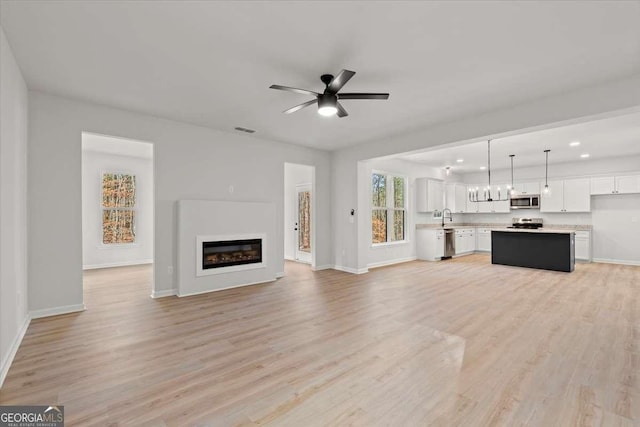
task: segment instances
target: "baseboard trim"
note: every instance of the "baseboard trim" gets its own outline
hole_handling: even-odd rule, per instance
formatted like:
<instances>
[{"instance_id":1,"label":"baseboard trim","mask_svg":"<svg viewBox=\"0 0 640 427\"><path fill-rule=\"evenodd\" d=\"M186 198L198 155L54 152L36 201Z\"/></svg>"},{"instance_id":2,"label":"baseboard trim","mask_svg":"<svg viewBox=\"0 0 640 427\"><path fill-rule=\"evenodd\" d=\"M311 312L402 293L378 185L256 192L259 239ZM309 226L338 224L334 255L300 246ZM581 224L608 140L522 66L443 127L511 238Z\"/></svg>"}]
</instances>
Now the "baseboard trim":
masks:
<instances>
[{"instance_id":1,"label":"baseboard trim","mask_svg":"<svg viewBox=\"0 0 640 427\"><path fill-rule=\"evenodd\" d=\"M86 310L85 304L76 304L72 305L50 308L32 311L29 313L31 318L31 319L35 319L66 314L84 311Z\"/></svg>"},{"instance_id":2,"label":"baseboard trim","mask_svg":"<svg viewBox=\"0 0 640 427\"><path fill-rule=\"evenodd\" d=\"M294 257L289 256L285 255L284 258L286 260L292 261L296 261Z\"/></svg>"},{"instance_id":3,"label":"baseboard trim","mask_svg":"<svg viewBox=\"0 0 640 427\"><path fill-rule=\"evenodd\" d=\"M373 263L368 264L368 269L373 269L386 266L403 263L413 261L417 259L416 255L411 257L401 258L389 260Z\"/></svg>"},{"instance_id":4,"label":"baseboard trim","mask_svg":"<svg viewBox=\"0 0 640 427\"><path fill-rule=\"evenodd\" d=\"M243 284L235 285L222 288L207 290L200 291L188 293L179 293L179 289L176 295L179 297L183 297L194 296L214 292L232 289L248 286L256 285L261 284L271 283L276 281L276 279L272 279L270 280L254 282Z\"/></svg>"},{"instance_id":5,"label":"baseboard trim","mask_svg":"<svg viewBox=\"0 0 640 427\"><path fill-rule=\"evenodd\" d=\"M327 265L315 266L317 267L312 267L312 271L319 271L323 270L332 269L334 268L334 266L330 264L325 264Z\"/></svg>"},{"instance_id":6,"label":"baseboard trim","mask_svg":"<svg viewBox=\"0 0 640 427\"><path fill-rule=\"evenodd\" d=\"M9 353L2 363L0 370L0 388L1 388L7 375L13 361L21 343L25 335L31 320L31 316L27 314L22 325L20 329L16 335L9 349Z\"/></svg>"},{"instance_id":7,"label":"baseboard trim","mask_svg":"<svg viewBox=\"0 0 640 427\"><path fill-rule=\"evenodd\" d=\"M107 268L120 267L139 265L152 264L154 259L146 259L144 260L122 262L98 264L87 265L83 266L83 270L87 270Z\"/></svg>"},{"instance_id":8,"label":"baseboard trim","mask_svg":"<svg viewBox=\"0 0 640 427\"><path fill-rule=\"evenodd\" d=\"M159 291L153 290L150 296L154 299L167 297L171 296L175 296L177 294L177 290L175 289L171 289L167 290L161 290Z\"/></svg>"},{"instance_id":9,"label":"baseboard trim","mask_svg":"<svg viewBox=\"0 0 640 427\"><path fill-rule=\"evenodd\" d=\"M285 272L279 272L277 273L276 274L276 279L278 279L284 277L285 277Z\"/></svg>"},{"instance_id":10,"label":"baseboard trim","mask_svg":"<svg viewBox=\"0 0 640 427\"><path fill-rule=\"evenodd\" d=\"M357 269L353 268L336 265L335 266L334 264L333 269L353 274L361 274L368 273L368 268Z\"/></svg>"},{"instance_id":11,"label":"baseboard trim","mask_svg":"<svg viewBox=\"0 0 640 427\"><path fill-rule=\"evenodd\" d=\"M603 258L593 258L593 262L599 263L618 264L625 265L640 266L640 261L628 260L605 259Z\"/></svg>"}]
</instances>

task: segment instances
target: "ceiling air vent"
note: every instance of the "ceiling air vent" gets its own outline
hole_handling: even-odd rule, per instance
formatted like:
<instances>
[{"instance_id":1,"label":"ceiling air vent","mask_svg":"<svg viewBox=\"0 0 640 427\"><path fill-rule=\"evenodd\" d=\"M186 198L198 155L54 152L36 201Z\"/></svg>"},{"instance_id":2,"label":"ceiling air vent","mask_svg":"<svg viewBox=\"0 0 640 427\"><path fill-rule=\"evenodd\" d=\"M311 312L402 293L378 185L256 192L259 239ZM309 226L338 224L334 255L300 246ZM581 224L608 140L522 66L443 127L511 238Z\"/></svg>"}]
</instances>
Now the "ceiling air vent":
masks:
<instances>
[{"instance_id":1,"label":"ceiling air vent","mask_svg":"<svg viewBox=\"0 0 640 427\"><path fill-rule=\"evenodd\" d=\"M235 127L235 130L251 134L256 132L255 131L255 130L242 127Z\"/></svg>"}]
</instances>

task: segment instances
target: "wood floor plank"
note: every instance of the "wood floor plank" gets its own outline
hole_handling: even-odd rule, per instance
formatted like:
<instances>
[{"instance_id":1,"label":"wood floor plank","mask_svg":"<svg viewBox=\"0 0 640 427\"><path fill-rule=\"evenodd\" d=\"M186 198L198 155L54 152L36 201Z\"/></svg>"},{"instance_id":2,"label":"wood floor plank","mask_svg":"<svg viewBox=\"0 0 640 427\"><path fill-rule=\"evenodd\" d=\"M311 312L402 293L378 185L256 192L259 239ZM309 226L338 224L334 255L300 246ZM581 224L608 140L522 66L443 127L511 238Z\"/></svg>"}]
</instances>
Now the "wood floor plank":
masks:
<instances>
[{"instance_id":1,"label":"wood floor plank","mask_svg":"<svg viewBox=\"0 0 640 427\"><path fill-rule=\"evenodd\" d=\"M286 262L286 277L271 283L183 298L150 299L151 266L136 266L85 272L85 312L32 321L0 393L0 404L64 404L68 425L107 426L448 426L623 426L640 425L640 267L601 264L578 264L573 274L491 265L488 255L476 254L438 263L417 261L373 270L365 275L352 275L332 270L313 272L305 265Z\"/></svg>"}]
</instances>

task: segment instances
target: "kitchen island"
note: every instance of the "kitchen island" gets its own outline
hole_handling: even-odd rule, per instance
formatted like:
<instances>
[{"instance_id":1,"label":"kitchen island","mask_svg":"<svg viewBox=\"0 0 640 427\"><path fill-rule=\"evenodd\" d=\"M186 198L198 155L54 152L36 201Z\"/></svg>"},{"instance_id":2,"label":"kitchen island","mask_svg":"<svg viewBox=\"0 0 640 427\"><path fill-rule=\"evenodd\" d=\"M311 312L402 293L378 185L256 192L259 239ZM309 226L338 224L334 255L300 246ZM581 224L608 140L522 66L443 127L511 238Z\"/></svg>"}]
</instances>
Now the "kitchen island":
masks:
<instances>
[{"instance_id":1,"label":"kitchen island","mask_svg":"<svg viewBox=\"0 0 640 427\"><path fill-rule=\"evenodd\" d=\"M525 229L506 228L502 229L493 229L491 233L492 259L492 264L497 264L533 268L567 272L574 272L575 260L575 234L574 230L532 229Z\"/></svg>"}]
</instances>

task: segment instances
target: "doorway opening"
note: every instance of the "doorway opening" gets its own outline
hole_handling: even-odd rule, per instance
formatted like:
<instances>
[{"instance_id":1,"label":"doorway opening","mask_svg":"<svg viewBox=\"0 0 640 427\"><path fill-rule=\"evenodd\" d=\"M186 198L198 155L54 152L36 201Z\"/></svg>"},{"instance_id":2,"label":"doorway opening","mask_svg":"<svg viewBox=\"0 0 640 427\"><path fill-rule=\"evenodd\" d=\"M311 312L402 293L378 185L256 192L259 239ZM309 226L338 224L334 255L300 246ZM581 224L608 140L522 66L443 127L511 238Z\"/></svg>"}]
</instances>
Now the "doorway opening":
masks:
<instances>
[{"instance_id":1,"label":"doorway opening","mask_svg":"<svg viewBox=\"0 0 640 427\"><path fill-rule=\"evenodd\" d=\"M89 309L107 302L114 298L133 300L144 297L148 298L153 287L154 237L154 179L153 144L116 137L82 132L82 228L83 286L85 306Z\"/></svg>"},{"instance_id":2,"label":"doorway opening","mask_svg":"<svg viewBox=\"0 0 640 427\"><path fill-rule=\"evenodd\" d=\"M289 163L285 163L284 179L285 183L284 194L284 259L314 266L315 258L314 254L315 242L314 188L315 166Z\"/></svg>"}]
</instances>

